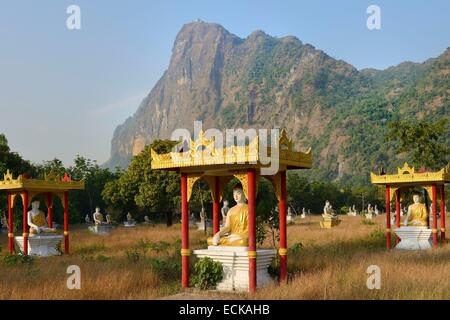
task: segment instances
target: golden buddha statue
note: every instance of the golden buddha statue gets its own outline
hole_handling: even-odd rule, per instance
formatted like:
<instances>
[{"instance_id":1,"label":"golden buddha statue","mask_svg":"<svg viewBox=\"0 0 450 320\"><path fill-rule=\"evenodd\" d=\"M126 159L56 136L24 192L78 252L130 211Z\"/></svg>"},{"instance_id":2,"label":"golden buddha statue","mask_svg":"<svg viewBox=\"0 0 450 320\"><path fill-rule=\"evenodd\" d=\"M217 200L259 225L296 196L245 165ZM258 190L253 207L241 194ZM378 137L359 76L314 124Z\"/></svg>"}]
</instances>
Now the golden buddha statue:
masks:
<instances>
[{"instance_id":1,"label":"golden buddha statue","mask_svg":"<svg viewBox=\"0 0 450 320\"><path fill-rule=\"evenodd\" d=\"M225 224L214 236L207 239L208 245L217 246L248 246L248 206L245 201L246 201L242 186L241 184L237 184L233 189L233 197L237 204L231 208L227 212Z\"/></svg>"},{"instance_id":2,"label":"golden buddha statue","mask_svg":"<svg viewBox=\"0 0 450 320\"><path fill-rule=\"evenodd\" d=\"M34 235L44 233L55 233L57 229L53 228L49 228L43 211L39 210L40 203L39 201L35 201L33 202L32 203L32 209L27 213L27 217L28 225L30 228L30 235Z\"/></svg>"},{"instance_id":3,"label":"golden buddha statue","mask_svg":"<svg viewBox=\"0 0 450 320\"><path fill-rule=\"evenodd\" d=\"M408 207L407 215L404 221L404 226L428 226L428 215L426 207L424 204L420 203L420 193L416 192L413 195L413 201L415 202Z\"/></svg>"}]
</instances>

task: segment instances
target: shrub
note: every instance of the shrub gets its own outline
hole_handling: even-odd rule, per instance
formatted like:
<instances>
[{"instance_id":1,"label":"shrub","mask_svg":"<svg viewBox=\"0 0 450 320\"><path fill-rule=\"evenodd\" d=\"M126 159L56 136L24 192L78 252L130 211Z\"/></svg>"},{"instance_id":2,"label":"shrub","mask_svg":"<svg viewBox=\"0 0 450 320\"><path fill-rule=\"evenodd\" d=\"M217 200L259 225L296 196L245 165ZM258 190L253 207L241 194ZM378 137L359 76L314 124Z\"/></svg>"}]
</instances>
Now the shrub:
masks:
<instances>
[{"instance_id":1,"label":"shrub","mask_svg":"<svg viewBox=\"0 0 450 320\"><path fill-rule=\"evenodd\" d=\"M223 268L221 263L213 261L210 257L205 257L198 260L194 267L194 274L192 278L192 284L196 287L202 290L214 289L217 285L223 278Z\"/></svg>"},{"instance_id":2,"label":"shrub","mask_svg":"<svg viewBox=\"0 0 450 320\"><path fill-rule=\"evenodd\" d=\"M7 254L4 256L3 261L7 266L13 266L19 264L17 263L26 264L31 264L33 261L33 257L28 255L24 255L20 253L20 254L15 255Z\"/></svg>"}]
</instances>

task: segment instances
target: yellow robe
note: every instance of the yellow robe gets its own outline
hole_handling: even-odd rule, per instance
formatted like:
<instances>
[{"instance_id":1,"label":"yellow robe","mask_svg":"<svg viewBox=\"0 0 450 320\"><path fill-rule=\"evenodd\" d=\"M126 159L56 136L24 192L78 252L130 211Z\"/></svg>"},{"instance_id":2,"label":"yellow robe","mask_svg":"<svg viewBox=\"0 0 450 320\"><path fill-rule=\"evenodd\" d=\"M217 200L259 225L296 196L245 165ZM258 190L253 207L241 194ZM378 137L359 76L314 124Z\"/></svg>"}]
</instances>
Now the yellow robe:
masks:
<instances>
[{"instance_id":1,"label":"yellow robe","mask_svg":"<svg viewBox=\"0 0 450 320\"><path fill-rule=\"evenodd\" d=\"M103 215L100 213L97 215L97 221L98 220L103 223L104 222L105 222ZM95 221L97 225L99 223L96 221Z\"/></svg>"},{"instance_id":2,"label":"yellow robe","mask_svg":"<svg viewBox=\"0 0 450 320\"><path fill-rule=\"evenodd\" d=\"M413 204L408 207L408 209L410 212L407 223L408 226L427 226L428 224L428 216L427 212L426 207L424 204L420 203L416 204Z\"/></svg>"},{"instance_id":3,"label":"yellow robe","mask_svg":"<svg viewBox=\"0 0 450 320\"><path fill-rule=\"evenodd\" d=\"M32 223L39 227L48 227L46 221L44 212L40 211L39 214L38 214L34 216L32 215L31 217ZM30 234L37 234L37 232L35 228L31 227L30 230ZM47 230L44 232L55 232L55 230L51 229L53 230Z\"/></svg>"},{"instance_id":4,"label":"yellow robe","mask_svg":"<svg viewBox=\"0 0 450 320\"><path fill-rule=\"evenodd\" d=\"M227 214L227 219L229 219L229 226L221 229L221 233L226 235L221 236L218 245L221 246L248 246L248 204L243 204L241 205L237 205L231 208L230 209ZM212 237L207 239L208 245L212 245Z\"/></svg>"}]
</instances>

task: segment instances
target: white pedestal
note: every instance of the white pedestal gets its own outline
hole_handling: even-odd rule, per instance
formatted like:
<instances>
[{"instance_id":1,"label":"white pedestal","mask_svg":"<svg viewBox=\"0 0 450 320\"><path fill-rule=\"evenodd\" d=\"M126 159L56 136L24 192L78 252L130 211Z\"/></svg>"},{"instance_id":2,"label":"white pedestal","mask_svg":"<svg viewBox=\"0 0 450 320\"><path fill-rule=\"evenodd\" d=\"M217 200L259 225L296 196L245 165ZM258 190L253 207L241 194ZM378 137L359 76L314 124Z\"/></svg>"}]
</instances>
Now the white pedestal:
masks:
<instances>
[{"instance_id":1,"label":"white pedestal","mask_svg":"<svg viewBox=\"0 0 450 320\"><path fill-rule=\"evenodd\" d=\"M43 257L50 256L59 255L62 253L59 249L61 243L63 239L63 235L34 235L28 237L28 255L42 256ZM24 250L24 241L22 236L15 237L15 241L17 245L22 253Z\"/></svg>"},{"instance_id":2,"label":"white pedestal","mask_svg":"<svg viewBox=\"0 0 450 320\"><path fill-rule=\"evenodd\" d=\"M136 222L134 221L132 222L124 221L124 226L127 227L134 227L136 226Z\"/></svg>"},{"instance_id":3,"label":"white pedestal","mask_svg":"<svg viewBox=\"0 0 450 320\"><path fill-rule=\"evenodd\" d=\"M95 234L104 235L109 234L113 228L113 226L111 225L96 225L92 226L89 226L88 229L91 232Z\"/></svg>"},{"instance_id":4,"label":"white pedestal","mask_svg":"<svg viewBox=\"0 0 450 320\"><path fill-rule=\"evenodd\" d=\"M432 248L432 243L431 238L432 230L426 227L403 226L394 230L395 234L402 240L396 245L395 249L408 250L424 250Z\"/></svg>"},{"instance_id":5,"label":"white pedestal","mask_svg":"<svg viewBox=\"0 0 450 320\"><path fill-rule=\"evenodd\" d=\"M193 253L199 258L208 257L215 261L220 262L223 266L223 280L218 284L216 289L220 291L249 291L249 268L248 247L209 246L208 249L196 250ZM256 261L257 269L257 289L273 281L268 273L268 268L276 254L276 250L264 249L258 249Z\"/></svg>"}]
</instances>

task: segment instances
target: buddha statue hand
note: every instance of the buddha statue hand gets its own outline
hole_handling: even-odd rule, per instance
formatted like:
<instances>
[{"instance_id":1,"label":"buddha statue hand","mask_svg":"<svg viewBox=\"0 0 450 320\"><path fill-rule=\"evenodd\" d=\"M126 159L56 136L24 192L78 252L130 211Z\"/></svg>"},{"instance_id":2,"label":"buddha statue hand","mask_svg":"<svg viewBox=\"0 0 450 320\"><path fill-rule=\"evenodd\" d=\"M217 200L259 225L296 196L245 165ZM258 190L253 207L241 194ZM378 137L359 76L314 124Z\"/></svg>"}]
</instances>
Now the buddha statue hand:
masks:
<instances>
[{"instance_id":1,"label":"buddha statue hand","mask_svg":"<svg viewBox=\"0 0 450 320\"><path fill-rule=\"evenodd\" d=\"M220 232L217 232L212 238L212 244L213 246L217 246L220 240Z\"/></svg>"}]
</instances>

